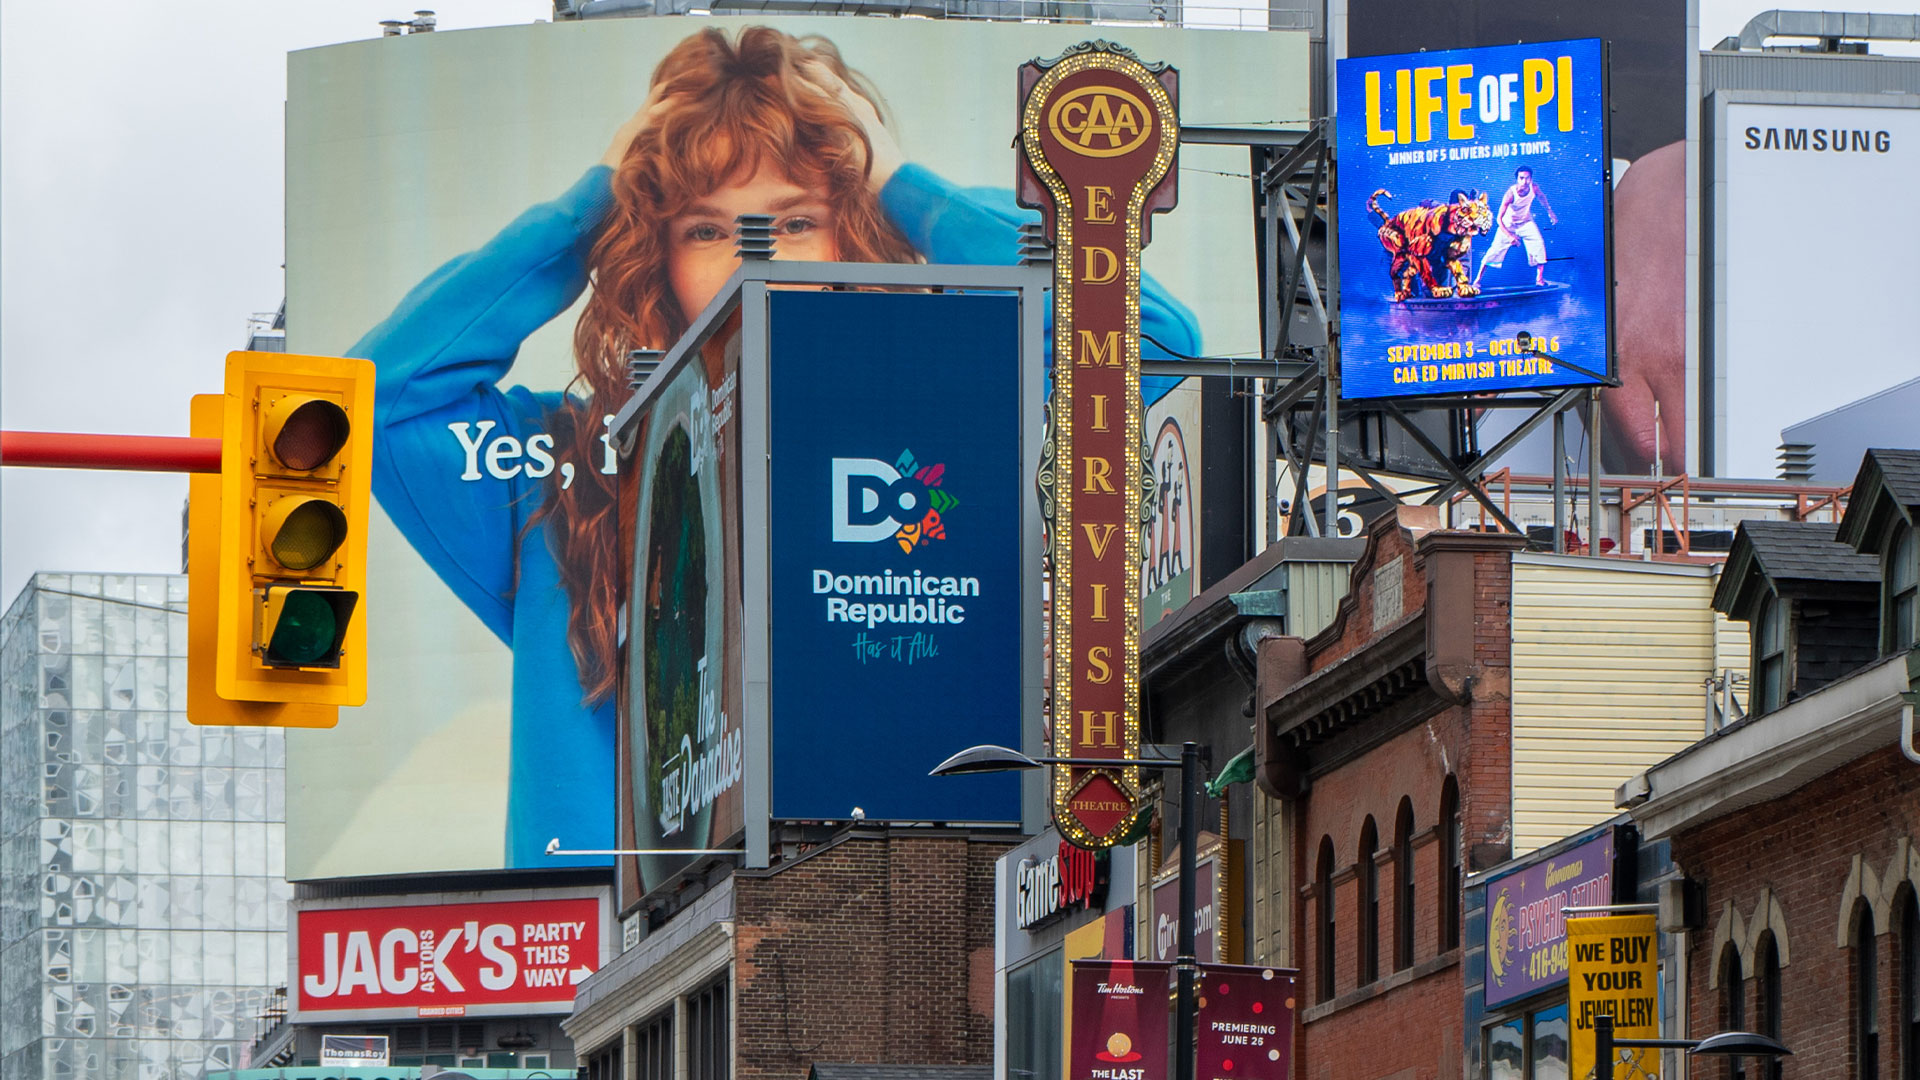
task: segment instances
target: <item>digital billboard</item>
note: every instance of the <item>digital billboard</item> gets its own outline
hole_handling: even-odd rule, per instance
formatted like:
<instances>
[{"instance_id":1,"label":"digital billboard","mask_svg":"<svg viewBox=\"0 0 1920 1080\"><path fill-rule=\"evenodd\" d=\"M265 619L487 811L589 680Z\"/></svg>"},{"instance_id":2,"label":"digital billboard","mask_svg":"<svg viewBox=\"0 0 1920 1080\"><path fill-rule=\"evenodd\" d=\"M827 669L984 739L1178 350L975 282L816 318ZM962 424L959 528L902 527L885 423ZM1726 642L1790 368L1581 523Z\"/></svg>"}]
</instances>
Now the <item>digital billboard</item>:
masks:
<instances>
[{"instance_id":1,"label":"digital billboard","mask_svg":"<svg viewBox=\"0 0 1920 1080\"><path fill-rule=\"evenodd\" d=\"M1715 391L1714 416L1719 474L1743 477L1773 477L1783 427L1911 380L1920 369L1911 343L1913 280L1906 254L1920 244L1920 217L1889 211L1889 193L1910 190L1920 165L1920 100L1912 97L1867 105L1841 98L1830 104L1809 103L1808 95L1792 95L1793 103L1754 94L1717 95L1716 184L1711 301ZM1791 263L1808 270L1817 286L1804 302L1782 302L1782 232L1790 233ZM1858 457L1817 463L1850 481ZM1790 206L1809 212L1802 223L1786 228L1780 214Z\"/></svg>"},{"instance_id":2,"label":"digital billboard","mask_svg":"<svg viewBox=\"0 0 1920 1080\"><path fill-rule=\"evenodd\" d=\"M625 609L627 709L619 711L619 847L648 850L718 848L733 842L743 826L744 724L742 665L741 503L738 434L739 356L736 339L722 336L683 362L639 416L631 461L637 477L632 506L620 508L634 522L631 573L639 593ZM622 882L636 887L661 880L677 856L642 856ZM622 908L638 897L631 889L622 895Z\"/></svg>"},{"instance_id":3,"label":"digital billboard","mask_svg":"<svg viewBox=\"0 0 1920 1080\"><path fill-rule=\"evenodd\" d=\"M768 502L771 583L769 648L770 808L776 820L848 819L857 806L866 820L1019 821L1019 778L1011 772L928 779L925 771L945 755L979 744L1022 746L1022 588L1022 517L1033 494L1022 461L1020 306L1016 295L775 292L769 298L770 465Z\"/></svg>"},{"instance_id":4,"label":"digital billboard","mask_svg":"<svg viewBox=\"0 0 1920 1080\"><path fill-rule=\"evenodd\" d=\"M546 857L550 839L569 849L616 849L620 764L638 756L666 782L683 750L679 836L724 827L728 795L704 801L727 754L723 725L718 760L702 745L699 654L674 659L678 700L655 705L684 718L692 685L691 747L620 745L616 701L633 625L617 587L637 557L617 530L620 458L606 442L605 420L627 398L626 351L669 347L731 269L735 213L774 211L778 257L971 264L1016 262L1020 223L1038 216L1016 207L1007 88L1018 65L1084 40L1085 26L821 17L664 17L579 21L376 39L292 54L287 111L287 277L290 350L371 357L380 369L374 520L368 558L369 701L323 737L289 741L288 872L292 880L606 861ZM1183 150L1181 182L1190 209L1160 220L1143 264L1142 323L1157 342L1188 355L1239 355L1260 337L1244 148L1195 146ZM1191 124L1274 126L1307 118L1307 36L1113 27L1102 33L1141 53L1186 67L1181 118ZM752 132L794 135L792 145L733 139L715 116L773 116ZM738 719L715 684L710 654L706 675L726 724ZM396 819L433 843L392 844ZM647 805L660 832L673 825L670 805Z\"/></svg>"},{"instance_id":5,"label":"digital billboard","mask_svg":"<svg viewBox=\"0 0 1920 1080\"><path fill-rule=\"evenodd\" d=\"M1613 168L1614 352L1619 387L1602 394L1600 448L1603 467L1609 473L1648 474L1658 458L1664 476L1687 471L1689 464L1689 416L1700 395L1691 391L1686 279L1689 269L1687 118L1698 102L1689 100L1688 61L1699 49L1688 0L1615 0L1609 3L1543 4L1530 0L1347 0L1347 55L1357 57L1470 48L1493 44L1597 38L1606 42L1611 109L1608 135ZM1533 436L1500 462L1526 472L1549 473L1553 456L1547 431ZM1497 410L1482 414L1479 436L1484 447L1506 433ZM1582 458L1592 440L1571 439Z\"/></svg>"},{"instance_id":6,"label":"digital billboard","mask_svg":"<svg viewBox=\"0 0 1920 1080\"><path fill-rule=\"evenodd\" d=\"M1338 66L1340 393L1350 399L1470 393L1596 384L1610 369L1607 101L1604 49L1597 39L1346 59Z\"/></svg>"}]
</instances>

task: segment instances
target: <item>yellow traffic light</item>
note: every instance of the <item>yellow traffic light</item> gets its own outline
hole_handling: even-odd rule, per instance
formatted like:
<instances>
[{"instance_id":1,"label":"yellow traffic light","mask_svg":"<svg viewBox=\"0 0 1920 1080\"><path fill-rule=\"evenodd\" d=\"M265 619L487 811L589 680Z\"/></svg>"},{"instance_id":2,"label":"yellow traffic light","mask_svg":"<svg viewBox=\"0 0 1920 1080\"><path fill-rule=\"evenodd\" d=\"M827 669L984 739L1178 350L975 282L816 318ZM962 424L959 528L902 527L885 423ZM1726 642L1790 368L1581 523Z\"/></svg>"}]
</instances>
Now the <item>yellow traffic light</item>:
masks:
<instances>
[{"instance_id":1,"label":"yellow traffic light","mask_svg":"<svg viewBox=\"0 0 1920 1080\"><path fill-rule=\"evenodd\" d=\"M188 552L189 602L188 609L187 718L196 725L236 725L324 728L336 725L339 708L333 705L228 700L216 694L214 669L221 618L219 569L222 534L222 477L217 473L194 473L190 479L188 522ZM222 439L225 396L209 394L193 396L190 433L195 438Z\"/></svg>"},{"instance_id":2,"label":"yellow traffic light","mask_svg":"<svg viewBox=\"0 0 1920 1080\"><path fill-rule=\"evenodd\" d=\"M372 461L373 365L366 360L238 351L229 355L223 417L216 694L230 700L360 706L366 698L365 619L362 604Z\"/></svg>"}]
</instances>

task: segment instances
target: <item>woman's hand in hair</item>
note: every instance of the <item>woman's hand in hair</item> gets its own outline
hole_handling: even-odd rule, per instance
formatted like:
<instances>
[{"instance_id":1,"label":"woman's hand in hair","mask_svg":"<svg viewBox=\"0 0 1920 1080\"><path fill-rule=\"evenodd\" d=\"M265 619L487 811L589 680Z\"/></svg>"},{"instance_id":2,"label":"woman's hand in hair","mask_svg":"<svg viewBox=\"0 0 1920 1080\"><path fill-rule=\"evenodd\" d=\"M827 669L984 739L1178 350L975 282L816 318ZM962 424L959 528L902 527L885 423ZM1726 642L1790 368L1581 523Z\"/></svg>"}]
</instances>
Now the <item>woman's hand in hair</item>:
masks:
<instances>
[{"instance_id":1,"label":"woman's hand in hair","mask_svg":"<svg viewBox=\"0 0 1920 1080\"><path fill-rule=\"evenodd\" d=\"M838 101L861 126L871 151L868 174L868 186L873 191L878 193L905 162L904 153L881 119L874 103L851 87L825 63L811 62L804 65L804 75L827 95Z\"/></svg>"},{"instance_id":2,"label":"woman's hand in hair","mask_svg":"<svg viewBox=\"0 0 1920 1080\"><path fill-rule=\"evenodd\" d=\"M656 84L636 112L616 130L611 143L601 161L607 166L618 169L634 140L650 126L662 109L663 97L661 85Z\"/></svg>"}]
</instances>

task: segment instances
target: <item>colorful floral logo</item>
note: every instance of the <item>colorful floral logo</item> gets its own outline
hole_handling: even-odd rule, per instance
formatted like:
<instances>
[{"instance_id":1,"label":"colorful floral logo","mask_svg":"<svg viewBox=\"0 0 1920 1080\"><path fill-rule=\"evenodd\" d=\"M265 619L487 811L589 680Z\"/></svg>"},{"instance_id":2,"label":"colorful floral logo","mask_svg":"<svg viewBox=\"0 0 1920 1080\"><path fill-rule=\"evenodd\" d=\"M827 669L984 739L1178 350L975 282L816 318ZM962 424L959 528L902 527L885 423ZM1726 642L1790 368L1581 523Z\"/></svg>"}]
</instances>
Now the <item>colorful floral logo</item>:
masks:
<instances>
[{"instance_id":1,"label":"colorful floral logo","mask_svg":"<svg viewBox=\"0 0 1920 1080\"><path fill-rule=\"evenodd\" d=\"M944 486L945 464L922 464L910 450L903 450L891 464L871 458L836 458L832 460L832 509L831 536L835 542L874 542L892 540L907 554L934 540L946 539L944 516L959 502Z\"/></svg>"}]
</instances>

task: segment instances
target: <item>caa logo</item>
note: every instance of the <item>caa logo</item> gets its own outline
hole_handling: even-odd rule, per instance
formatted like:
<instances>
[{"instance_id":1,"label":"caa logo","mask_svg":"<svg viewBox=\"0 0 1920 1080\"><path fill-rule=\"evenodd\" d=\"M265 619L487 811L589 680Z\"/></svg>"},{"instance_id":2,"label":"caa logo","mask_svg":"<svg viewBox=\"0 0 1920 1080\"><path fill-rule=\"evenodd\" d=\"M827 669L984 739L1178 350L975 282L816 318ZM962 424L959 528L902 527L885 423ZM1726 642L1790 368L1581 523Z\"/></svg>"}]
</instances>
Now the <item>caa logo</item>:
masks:
<instances>
[{"instance_id":1,"label":"caa logo","mask_svg":"<svg viewBox=\"0 0 1920 1080\"><path fill-rule=\"evenodd\" d=\"M1069 151L1089 157L1116 157L1131 152L1147 141L1153 129L1152 113L1140 98L1116 86L1095 85L1082 87L1057 97L1048 111L1048 124L1054 136Z\"/></svg>"},{"instance_id":2,"label":"caa logo","mask_svg":"<svg viewBox=\"0 0 1920 1080\"><path fill-rule=\"evenodd\" d=\"M932 540L947 538L943 518L958 502L944 487L945 464L920 465L909 450L903 450L893 464L870 458L832 458L832 508L831 535L834 542L869 543L894 540L907 554Z\"/></svg>"}]
</instances>

